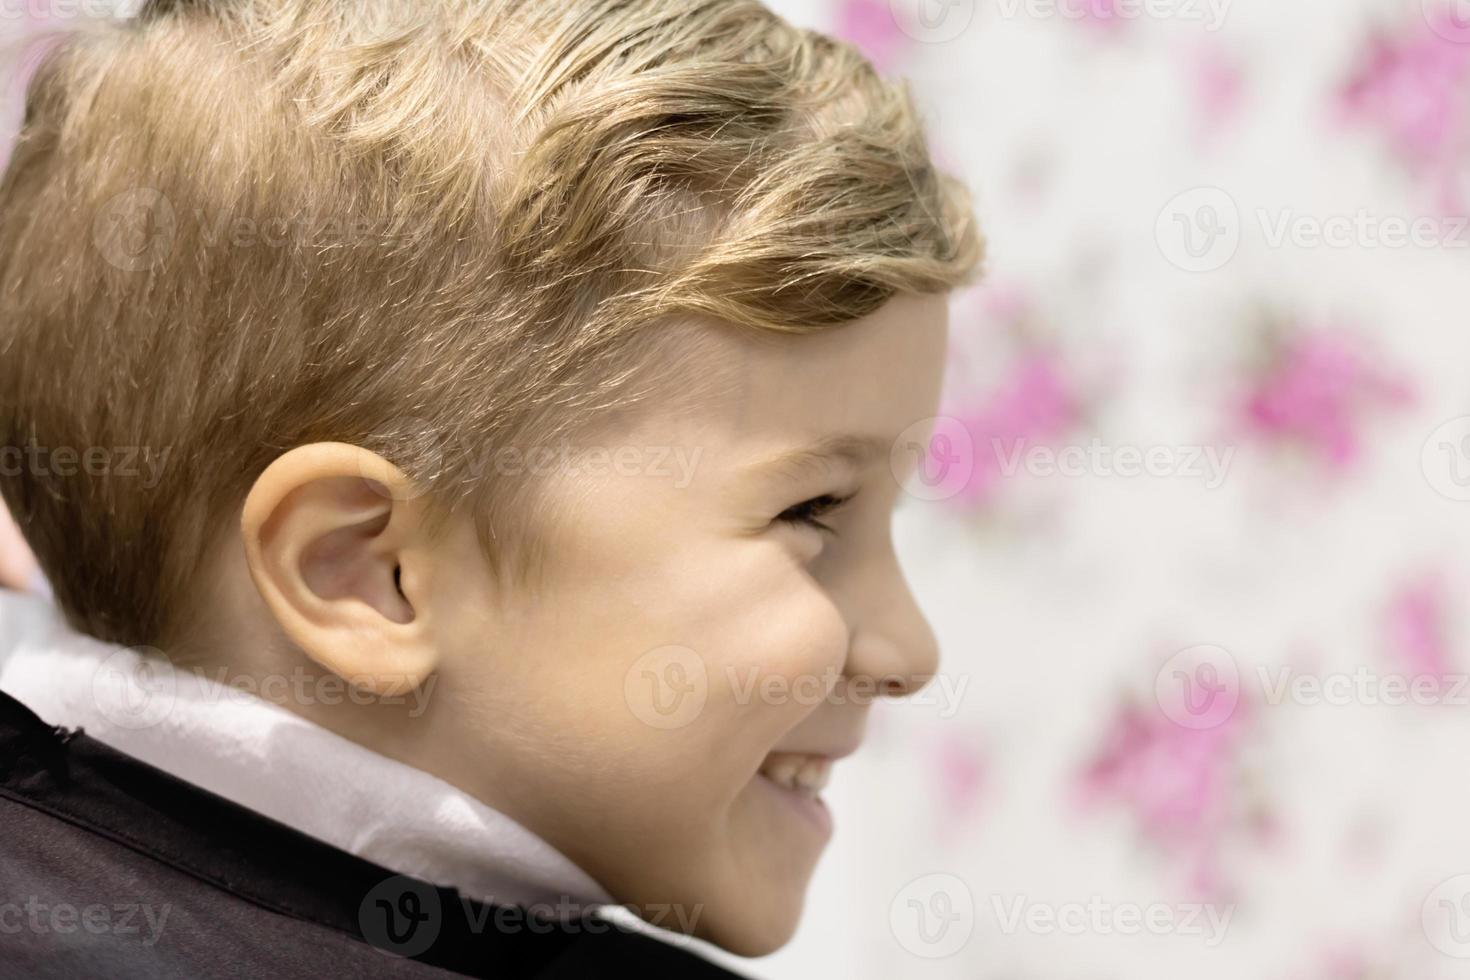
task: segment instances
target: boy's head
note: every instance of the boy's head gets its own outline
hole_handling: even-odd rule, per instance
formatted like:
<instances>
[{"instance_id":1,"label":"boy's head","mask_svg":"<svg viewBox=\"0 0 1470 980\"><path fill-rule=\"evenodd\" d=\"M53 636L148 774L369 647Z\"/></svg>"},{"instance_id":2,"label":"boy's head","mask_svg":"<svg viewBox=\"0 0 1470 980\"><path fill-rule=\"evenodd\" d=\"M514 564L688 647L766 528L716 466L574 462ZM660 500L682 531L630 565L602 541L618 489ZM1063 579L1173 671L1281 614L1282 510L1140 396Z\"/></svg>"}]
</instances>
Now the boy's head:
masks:
<instances>
[{"instance_id":1,"label":"boy's head","mask_svg":"<svg viewBox=\"0 0 1470 980\"><path fill-rule=\"evenodd\" d=\"M894 562L887 517L899 494L888 449L934 410L945 343L944 293L973 276L981 248L963 191L932 167L911 101L848 47L787 25L754 0L425 0L154 0L136 22L72 39L42 65L0 198L0 485L72 623L99 638L252 672L333 671L385 697L375 704L287 703L344 734L442 776L529 825L633 906L680 905L698 933L741 953L765 952L788 938L826 831L820 805L771 781L810 780L857 742L874 687L903 694L933 671L934 644ZM427 711L410 715L389 696L433 688Z\"/></svg>"}]
</instances>

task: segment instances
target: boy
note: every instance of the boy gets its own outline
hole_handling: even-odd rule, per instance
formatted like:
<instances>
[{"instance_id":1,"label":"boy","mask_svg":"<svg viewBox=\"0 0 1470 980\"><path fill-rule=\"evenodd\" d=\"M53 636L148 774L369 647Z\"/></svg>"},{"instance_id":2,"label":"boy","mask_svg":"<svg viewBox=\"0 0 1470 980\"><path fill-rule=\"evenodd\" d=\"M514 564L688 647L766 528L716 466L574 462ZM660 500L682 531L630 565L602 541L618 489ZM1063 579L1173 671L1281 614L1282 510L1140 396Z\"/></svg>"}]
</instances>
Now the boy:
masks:
<instances>
[{"instance_id":1,"label":"boy","mask_svg":"<svg viewBox=\"0 0 1470 980\"><path fill-rule=\"evenodd\" d=\"M27 976L580 976L630 968L654 975L724 975L683 948L608 926L611 906L742 955L766 954L789 939L832 819L818 796L834 761L856 749L871 700L915 691L935 670L934 641L896 565L888 530L914 430L935 412L946 340L945 293L974 276L981 249L963 190L932 168L911 102L848 47L787 25L753 0L426 0L154 0L134 22L74 39L46 61L31 88L26 125L0 192L0 443L25 449L0 486L54 591L66 628L31 600L6 600L0 716L0 865L28 927L0 934L0 969ZM123 930L124 905L153 928Z\"/></svg>"}]
</instances>

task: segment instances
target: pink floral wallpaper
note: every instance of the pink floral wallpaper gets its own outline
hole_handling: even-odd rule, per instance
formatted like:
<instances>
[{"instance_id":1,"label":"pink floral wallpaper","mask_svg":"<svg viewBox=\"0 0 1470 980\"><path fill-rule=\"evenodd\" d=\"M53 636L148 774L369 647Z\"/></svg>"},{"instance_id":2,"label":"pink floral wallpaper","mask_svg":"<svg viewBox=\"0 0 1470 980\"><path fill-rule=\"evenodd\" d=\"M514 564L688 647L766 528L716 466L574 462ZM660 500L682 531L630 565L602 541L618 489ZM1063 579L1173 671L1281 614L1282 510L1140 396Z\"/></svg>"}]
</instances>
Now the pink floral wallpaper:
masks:
<instances>
[{"instance_id":1,"label":"pink floral wallpaper","mask_svg":"<svg viewBox=\"0 0 1470 980\"><path fill-rule=\"evenodd\" d=\"M766 976L939 977L984 980L1253 977L1265 980L1437 980L1470 976L1470 796L1463 779L1470 700L1470 313L1470 6L1437 0L1302 2L1159 0L777 0L776 9L857 43L885 70L910 77L940 159L971 182L991 244L987 282L953 300L951 373L929 454L960 469L940 494L919 486L896 520L903 561L941 639L944 677L915 703L883 705L864 757L837 778L838 843L819 873L808 920L792 947L765 962Z\"/></svg>"}]
</instances>

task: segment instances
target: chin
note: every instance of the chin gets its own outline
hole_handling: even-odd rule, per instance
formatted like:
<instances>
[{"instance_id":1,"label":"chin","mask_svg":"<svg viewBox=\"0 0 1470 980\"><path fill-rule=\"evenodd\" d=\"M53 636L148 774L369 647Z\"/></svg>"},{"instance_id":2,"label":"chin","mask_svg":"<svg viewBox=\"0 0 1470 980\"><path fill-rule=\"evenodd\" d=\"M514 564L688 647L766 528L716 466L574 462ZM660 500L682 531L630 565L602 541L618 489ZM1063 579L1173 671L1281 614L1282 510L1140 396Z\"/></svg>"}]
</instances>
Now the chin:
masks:
<instances>
[{"instance_id":1,"label":"chin","mask_svg":"<svg viewBox=\"0 0 1470 980\"><path fill-rule=\"evenodd\" d=\"M718 908L712 903L706 903L706 910L695 929L696 937L709 942L734 955L750 958L768 955L784 947L793 937L799 924L805 902L805 887L793 895L756 895Z\"/></svg>"}]
</instances>

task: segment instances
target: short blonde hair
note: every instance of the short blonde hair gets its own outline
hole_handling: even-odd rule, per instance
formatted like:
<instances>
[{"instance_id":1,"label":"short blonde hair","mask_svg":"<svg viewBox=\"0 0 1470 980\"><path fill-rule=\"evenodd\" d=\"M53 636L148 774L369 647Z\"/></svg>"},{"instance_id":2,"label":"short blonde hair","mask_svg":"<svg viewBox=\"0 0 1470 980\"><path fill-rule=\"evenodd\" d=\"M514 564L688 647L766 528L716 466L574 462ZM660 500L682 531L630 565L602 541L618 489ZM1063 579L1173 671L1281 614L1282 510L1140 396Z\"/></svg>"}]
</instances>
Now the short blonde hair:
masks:
<instances>
[{"instance_id":1,"label":"short blonde hair","mask_svg":"<svg viewBox=\"0 0 1470 980\"><path fill-rule=\"evenodd\" d=\"M870 314L899 292L945 292L974 278L983 253L966 192L932 165L913 99L848 45L788 24L752 0L152 0L135 19L71 38L46 60L29 89L26 122L0 190L0 438L23 465L0 465L0 484L72 624L100 638L126 644L162 643L178 627L203 558L260 472L289 447L322 440L360 444L395 462L447 511L473 499L485 548L497 560L516 551L525 498L497 474L471 473L463 457L425 445L525 445L618 402L634 364L654 351L661 325L704 318L751 330L797 333L829 328Z\"/></svg>"}]
</instances>

